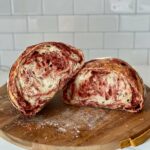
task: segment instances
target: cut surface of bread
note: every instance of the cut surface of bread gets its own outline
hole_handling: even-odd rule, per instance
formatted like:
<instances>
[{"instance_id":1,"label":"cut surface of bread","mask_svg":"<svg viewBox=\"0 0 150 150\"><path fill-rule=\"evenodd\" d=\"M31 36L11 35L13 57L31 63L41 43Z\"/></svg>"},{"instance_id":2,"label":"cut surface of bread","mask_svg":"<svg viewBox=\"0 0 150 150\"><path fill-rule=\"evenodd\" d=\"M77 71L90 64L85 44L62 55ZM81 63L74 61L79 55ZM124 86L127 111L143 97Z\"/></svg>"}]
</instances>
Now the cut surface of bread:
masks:
<instances>
[{"instance_id":1,"label":"cut surface of bread","mask_svg":"<svg viewBox=\"0 0 150 150\"><path fill-rule=\"evenodd\" d=\"M127 63L122 60L115 58L100 58L102 59L97 59L86 62L82 68L78 73L68 84L65 89L63 93L64 98L64 102L68 104L82 106L90 106L104 108L125 110L131 112L136 112L140 111L143 107L144 99L144 85L142 80L136 71Z\"/></svg>"},{"instance_id":2,"label":"cut surface of bread","mask_svg":"<svg viewBox=\"0 0 150 150\"><path fill-rule=\"evenodd\" d=\"M25 115L33 115L40 111L46 103L50 101L57 91L63 88L65 84L69 81L71 77L75 75L79 70L83 64L84 59L83 54L80 50L66 44L58 42L46 42L28 47L20 56L13 65L10 71L8 85L8 91L12 104Z\"/></svg>"}]
</instances>

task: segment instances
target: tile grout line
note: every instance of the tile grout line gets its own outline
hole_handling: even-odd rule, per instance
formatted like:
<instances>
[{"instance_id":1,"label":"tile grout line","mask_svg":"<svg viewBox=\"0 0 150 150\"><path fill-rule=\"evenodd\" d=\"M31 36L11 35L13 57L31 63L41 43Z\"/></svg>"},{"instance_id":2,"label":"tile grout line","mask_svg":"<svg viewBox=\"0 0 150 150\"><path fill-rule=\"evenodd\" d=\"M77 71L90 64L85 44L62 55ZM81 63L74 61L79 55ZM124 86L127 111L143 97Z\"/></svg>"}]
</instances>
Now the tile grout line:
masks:
<instances>
[{"instance_id":1,"label":"tile grout line","mask_svg":"<svg viewBox=\"0 0 150 150\"><path fill-rule=\"evenodd\" d=\"M31 16L26 16L26 24L27 32L25 32L29 34L30 33L29 30L29 17Z\"/></svg>"},{"instance_id":2,"label":"tile grout line","mask_svg":"<svg viewBox=\"0 0 150 150\"><path fill-rule=\"evenodd\" d=\"M150 31L150 15L149 17L149 33Z\"/></svg>"},{"instance_id":3,"label":"tile grout line","mask_svg":"<svg viewBox=\"0 0 150 150\"><path fill-rule=\"evenodd\" d=\"M150 33L149 31L123 31L119 32L113 31L90 31L90 33L103 33L103 32L112 34L115 33L134 33L132 32L139 33ZM39 34L44 32L40 31L42 32L32 32L34 31L28 32L23 32L25 31L21 32L23 31L19 32L0 32L0 34L9 34L13 33L18 34L24 34L28 33L33 34ZM60 31L58 32L63 34L72 32L74 31L65 31L67 32L63 31ZM59 33L56 31L48 31L45 33ZM87 33L87 31L76 31L76 33Z\"/></svg>"},{"instance_id":4,"label":"tile grout line","mask_svg":"<svg viewBox=\"0 0 150 150\"><path fill-rule=\"evenodd\" d=\"M75 33L73 31L73 44L75 47Z\"/></svg>"},{"instance_id":5,"label":"tile grout line","mask_svg":"<svg viewBox=\"0 0 150 150\"><path fill-rule=\"evenodd\" d=\"M117 56L119 59L119 48L117 48Z\"/></svg>"},{"instance_id":6,"label":"tile grout line","mask_svg":"<svg viewBox=\"0 0 150 150\"><path fill-rule=\"evenodd\" d=\"M2 56L2 55L0 50L0 69L2 64L1 60Z\"/></svg>"},{"instance_id":7,"label":"tile grout line","mask_svg":"<svg viewBox=\"0 0 150 150\"><path fill-rule=\"evenodd\" d=\"M90 53L89 51L91 50L87 49L87 60L91 59L90 58L89 54L90 56Z\"/></svg>"},{"instance_id":8,"label":"tile grout line","mask_svg":"<svg viewBox=\"0 0 150 150\"><path fill-rule=\"evenodd\" d=\"M106 49L104 48L105 40L105 32L102 32L102 41L103 39L102 44L102 49Z\"/></svg>"},{"instance_id":9,"label":"tile grout line","mask_svg":"<svg viewBox=\"0 0 150 150\"><path fill-rule=\"evenodd\" d=\"M44 9L43 6L44 8L43 2L44 4L43 0L41 0L41 16L45 15L44 14Z\"/></svg>"},{"instance_id":10,"label":"tile grout line","mask_svg":"<svg viewBox=\"0 0 150 150\"><path fill-rule=\"evenodd\" d=\"M87 16L87 31L89 34L90 30L90 24L89 20L90 16L88 14Z\"/></svg>"},{"instance_id":11,"label":"tile grout line","mask_svg":"<svg viewBox=\"0 0 150 150\"><path fill-rule=\"evenodd\" d=\"M86 14L74 14L76 13L69 14L71 13L65 14L56 14L58 13L54 14L44 14L41 10L41 14L37 13L39 14L11 14L13 15L9 14L11 15L7 14L0 14L0 17L4 17L2 16L7 17L14 16L15 17L30 16L48 16L46 17L59 15L66 16L85 16L89 15L100 16L117 16L115 15L128 16L126 15L131 16L143 16L150 15L150 13L138 13L134 14L126 13L123 14L119 13L112 13L114 14L111 13L107 14L109 13L105 14L100 13L98 14L93 14L95 13L88 14L90 13Z\"/></svg>"},{"instance_id":12,"label":"tile grout line","mask_svg":"<svg viewBox=\"0 0 150 150\"><path fill-rule=\"evenodd\" d=\"M15 33L14 32L10 34L12 34L13 49L14 52L15 50ZM13 1L11 0L10 0L10 4L11 12L11 16L13 16L14 9L13 5Z\"/></svg>"},{"instance_id":13,"label":"tile grout line","mask_svg":"<svg viewBox=\"0 0 150 150\"><path fill-rule=\"evenodd\" d=\"M133 49L135 49L135 45L136 41L135 43L136 37L136 32L133 32Z\"/></svg>"},{"instance_id":14,"label":"tile grout line","mask_svg":"<svg viewBox=\"0 0 150 150\"><path fill-rule=\"evenodd\" d=\"M138 14L137 9L138 5L137 7L137 0L135 0L135 15L137 15Z\"/></svg>"},{"instance_id":15,"label":"tile grout line","mask_svg":"<svg viewBox=\"0 0 150 150\"><path fill-rule=\"evenodd\" d=\"M44 41L45 43L45 38L44 34L46 33L42 32L42 41L40 42Z\"/></svg>"},{"instance_id":16,"label":"tile grout line","mask_svg":"<svg viewBox=\"0 0 150 150\"><path fill-rule=\"evenodd\" d=\"M73 15L74 17L75 15L74 2L75 4L74 0L72 2ZM75 32L71 32L73 33L73 46L75 46Z\"/></svg>"},{"instance_id":17,"label":"tile grout line","mask_svg":"<svg viewBox=\"0 0 150 150\"><path fill-rule=\"evenodd\" d=\"M10 7L11 11L10 15L13 16L13 12L14 8L13 9L13 4L12 0L10 0Z\"/></svg>"},{"instance_id":18,"label":"tile grout line","mask_svg":"<svg viewBox=\"0 0 150 150\"><path fill-rule=\"evenodd\" d=\"M75 8L74 2L75 4L74 0L72 0L72 13L74 16L75 13L75 11L74 6Z\"/></svg>"},{"instance_id":19,"label":"tile grout line","mask_svg":"<svg viewBox=\"0 0 150 150\"><path fill-rule=\"evenodd\" d=\"M57 29L56 33L59 33L59 15L56 16L57 22L56 20L57 24Z\"/></svg>"},{"instance_id":20,"label":"tile grout line","mask_svg":"<svg viewBox=\"0 0 150 150\"><path fill-rule=\"evenodd\" d=\"M150 49L147 49L147 65L149 65L150 63L149 57L150 51L149 53Z\"/></svg>"},{"instance_id":21,"label":"tile grout line","mask_svg":"<svg viewBox=\"0 0 150 150\"><path fill-rule=\"evenodd\" d=\"M107 1L103 0L103 15L107 14L106 13L105 7L106 3L106 2Z\"/></svg>"},{"instance_id":22,"label":"tile grout line","mask_svg":"<svg viewBox=\"0 0 150 150\"><path fill-rule=\"evenodd\" d=\"M118 34L120 31L120 25L121 17L122 16L118 15Z\"/></svg>"},{"instance_id":23,"label":"tile grout line","mask_svg":"<svg viewBox=\"0 0 150 150\"><path fill-rule=\"evenodd\" d=\"M13 50L17 50L14 48L16 48L15 43L15 34L13 32L12 36L13 44Z\"/></svg>"},{"instance_id":24,"label":"tile grout line","mask_svg":"<svg viewBox=\"0 0 150 150\"><path fill-rule=\"evenodd\" d=\"M148 47L147 52L147 64L150 65L150 49ZM150 15L149 17L149 32L150 30Z\"/></svg>"}]
</instances>

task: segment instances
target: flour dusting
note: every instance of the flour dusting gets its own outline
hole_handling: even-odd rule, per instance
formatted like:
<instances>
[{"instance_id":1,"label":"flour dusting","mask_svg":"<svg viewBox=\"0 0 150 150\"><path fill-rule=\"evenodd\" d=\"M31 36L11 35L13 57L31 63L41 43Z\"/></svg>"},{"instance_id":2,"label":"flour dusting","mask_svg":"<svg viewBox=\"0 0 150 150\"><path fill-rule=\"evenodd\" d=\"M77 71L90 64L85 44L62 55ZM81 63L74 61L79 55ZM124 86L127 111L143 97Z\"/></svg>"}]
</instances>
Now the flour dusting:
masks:
<instances>
[{"instance_id":1,"label":"flour dusting","mask_svg":"<svg viewBox=\"0 0 150 150\"><path fill-rule=\"evenodd\" d=\"M83 107L76 110L74 110L70 108L66 108L66 109L59 113L57 113L47 118L43 118L43 116L34 117L29 119L24 120L20 122L23 125L27 126L27 124L31 124L30 123L35 125L37 130L40 129L47 127L51 127L55 129L59 134L67 134L67 133L71 134L74 138L78 138L81 132L86 131L88 131L94 129L97 125L103 121L107 119L106 115L106 111L105 111L101 109L87 108L83 108Z\"/></svg>"}]
</instances>

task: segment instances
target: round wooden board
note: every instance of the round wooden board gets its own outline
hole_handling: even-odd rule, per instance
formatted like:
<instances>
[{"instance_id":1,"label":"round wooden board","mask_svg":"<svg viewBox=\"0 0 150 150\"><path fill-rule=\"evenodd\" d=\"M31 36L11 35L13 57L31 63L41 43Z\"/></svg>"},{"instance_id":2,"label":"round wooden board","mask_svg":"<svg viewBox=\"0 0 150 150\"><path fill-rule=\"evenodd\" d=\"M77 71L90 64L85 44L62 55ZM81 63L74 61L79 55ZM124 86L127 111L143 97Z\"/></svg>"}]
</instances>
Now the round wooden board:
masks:
<instances>
[{"instance_id":1,"label":"round wooden board","mask_svg":"<svg viewBox=\"0 0 150 150\"><path fill-rule=\"evenodd\" d=\"M143 111L139 113L130 113L117 110L99 109L87 107L76 107L64 104L61 99L61 92L56 95L53 99L40 113L35 116L31 118L26 118L21 114L10 104L7 92L6 85L0 88L0 128L1 130L0 135L4 138L11 142L30 149L31 148L36 150L53 149L53 150L57 149L89 149L110 150L114 149L119 148L120 141L126 139L130 137L133 138L139 135L145 131L150 128L150 88L146 87L147 93L145 100L145 105Z\"/></svg>"}]
</instances>

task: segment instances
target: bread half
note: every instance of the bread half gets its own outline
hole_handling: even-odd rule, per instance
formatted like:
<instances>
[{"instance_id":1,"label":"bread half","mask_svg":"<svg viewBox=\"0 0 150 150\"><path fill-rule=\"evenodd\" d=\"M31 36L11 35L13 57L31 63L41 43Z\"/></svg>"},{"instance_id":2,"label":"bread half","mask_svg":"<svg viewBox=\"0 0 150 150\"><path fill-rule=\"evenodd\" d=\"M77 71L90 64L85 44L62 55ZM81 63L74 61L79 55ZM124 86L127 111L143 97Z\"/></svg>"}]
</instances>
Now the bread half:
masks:
<instances>
[{"instance_id":1,"label":"bread half","mask_svg":"<svg viewBox=\"0 0 150 150\"><path fill-rule=\"evenodd\" d=\"M58 42L45 42L39 44L28 47L26 49L19 57L16 61L11 68L9 75L8 87L8 91L10 98L10 100L15 107L25 115L29 116L34 115L38 112L52 99L56 92L63 88L66 83L76 74L83 65L84 61L83 53L78 49L66 44Z\"/></svg>"},{"instance_id":2,"label":"bread half","mask_svg":"<svg viewBox=\"0 0 150 150\"><path fill-rule=\"evenodd\" d=\"M129 64L122 60L115 58L99 58L101 59L97 59L86 62L82 68L78 73L68 84L63 92L64 102L68 104L82 106L90 106L103 108L116 109L124 110L130 112L136 112L140 111L143 107L144 101L144 86L143 82L141 78L138 74Z\"/></svg>"}]
</instances>

